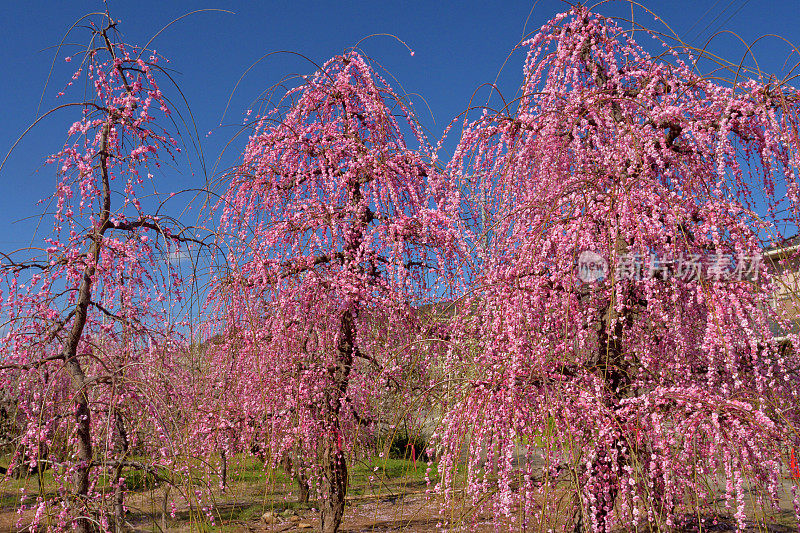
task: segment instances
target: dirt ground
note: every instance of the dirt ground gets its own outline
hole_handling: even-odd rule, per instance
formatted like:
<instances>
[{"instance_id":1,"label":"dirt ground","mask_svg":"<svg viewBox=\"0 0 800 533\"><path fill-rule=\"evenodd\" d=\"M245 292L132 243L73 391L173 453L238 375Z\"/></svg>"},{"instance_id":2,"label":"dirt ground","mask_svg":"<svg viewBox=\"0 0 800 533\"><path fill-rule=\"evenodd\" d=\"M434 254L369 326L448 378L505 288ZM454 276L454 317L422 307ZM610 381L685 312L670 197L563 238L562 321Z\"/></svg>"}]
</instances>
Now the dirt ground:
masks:
<instances>
[{"instance_id":1,"label":"dirt ground","mask_svg":"<svg viewBox=\"0 0 800 533\"><path fill-rule=\"evenodd\" d=\"M315 531L318 523L317 512L312 508L313 504L299 505L293 502L292 485L285 483L274 485L267 492L263 483L249 481L233 481L226 491L215 491L216 500L213 505L214 524L195 510L181 497L175 498L174 519L169 510L164 514L164 488L140 492L128 498L129 513L127 517L130 532L163 532L188 533L196 531L238 533L294 532ZM380 532L476 531L480 533L497 531L488 516L472 517L466 504L456 504L450 516L440 516L440 500L426 493L425 483L419 480L400 477L382 485L376 490L363 490L361 494L349 496L341 531L345 533ZM766 521L767 528L749 522L747 532L791 533L800 531L792 507L789 489L792 481L786 480L780 505L782 511L772 513ZM8 507L0 509L0 532L16 532L25 530L32 517L30 512L20 514ZM736 531L735 521L722 516L714 524L710 522L702 527L702 531L717 532ZM621 533L634 532L623 526L618 528ZM684 531L699 531L690 525L680 530ZM514 531L518 529L507 525L501 531ZM449 520L449 527L442 526Z\"/></svg>"}]
</instances>

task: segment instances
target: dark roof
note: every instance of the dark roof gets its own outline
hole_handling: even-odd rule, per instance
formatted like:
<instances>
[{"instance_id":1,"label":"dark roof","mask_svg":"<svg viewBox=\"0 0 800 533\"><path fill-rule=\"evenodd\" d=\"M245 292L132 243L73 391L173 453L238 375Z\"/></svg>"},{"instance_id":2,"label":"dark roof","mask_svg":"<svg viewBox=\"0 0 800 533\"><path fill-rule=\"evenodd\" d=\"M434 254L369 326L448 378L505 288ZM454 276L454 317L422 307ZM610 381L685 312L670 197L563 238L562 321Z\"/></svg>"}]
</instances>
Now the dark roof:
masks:
<instances>
[{"instance_id":1,"label":"dark roof","mask_svg":"<svg viewBox=\"0 0 800 533\"><path fill-rule=\"evenodd\" d=\"M771 244L763 249L766 253L778 251L800 245L800 234L796 234L796 235L789 237L783 239L777 242Z\"/></svg>"}]
</instances>

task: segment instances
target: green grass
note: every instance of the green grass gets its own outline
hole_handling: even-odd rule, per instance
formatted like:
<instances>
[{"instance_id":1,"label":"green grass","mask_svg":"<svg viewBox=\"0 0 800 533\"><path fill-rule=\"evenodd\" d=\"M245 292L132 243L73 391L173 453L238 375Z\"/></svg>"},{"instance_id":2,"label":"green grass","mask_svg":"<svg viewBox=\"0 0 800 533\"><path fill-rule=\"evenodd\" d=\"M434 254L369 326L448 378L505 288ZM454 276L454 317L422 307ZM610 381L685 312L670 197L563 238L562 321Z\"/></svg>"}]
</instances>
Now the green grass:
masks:
<instances>
[{"instance_id":1,"label":"green grass","mask_svg":"<svg viewBox=\"0 0 800 533\"><path fill-rule=\"evenodd\" d=\"M41 490L43 496L47 497L51 497L55 495L55 483L52 470L46 470L42 473L18 478L11 476L0 476L0 509L16 509L19 505L22 492L30 496L35 496L39 495ZM0 460L4 466L7 466L9 459L8 455Z\"/></svg>"},{"instance_id":2,"label":"green grass","mask_svg":"<svg viewBox=\"0 0 800 533\"><path fill-rule=\"evenodd\" d=\"M237 455L228 460L228 487L225 492L219 491L219 478L207 473L219 467L218 459L191 467L190 479L171 490L170 497L182 502L179 493L191 494L196 487L203 490L204 505L212 504L215 523L214 527L195 507L192 512L186 507L186 503L180 503L175 519L167 518L167 527L188 526L194 531L213 532L241 531L244 524L257 522L266 511L293 513L308 516L310 509L317 506L315 485L310 488L310 502L302 504L296 501L297 484L282 468L265 467L258 458L248 455ZM349 465L348 505L361 498L393 498L404 493L424 491L427 466L425 461L375 456ZM159 468L159 477L141 470L126 469L123 474L126 480L126 501L131 509L130 517L142 531L158 531L161 520L164 484L157 477L174 478L174 473ZM33 498L41 494L37 476L26 478L0 478L0 508L7 512L20 507L20 488ZM42 495L46 498L56 498L57 485L52 472L48 470L42 474ZM107 491L110 487L110 475L103 474L96 488ZM430 474L432 482L437 482L438 473L434 464ZM136 457L131 459L147 464L149 459ZM208 501L209 489L213 502Z\"/></svg>"},{"instance_id":3,"label":"green grass","mask_svg":"<svg viewBox=\"0 0 800 533\"><path fill-rule=\"evenodd\" d=\"M311 502L303 504L285 498L287 490L296 491L296 484L282 468L265 468L261 462L250 456L239 456L229 462L229 492L225 495L219 494L215 507L215 526L206 523L198 527L200 531L225 532L241 529L241 524L259 519L262 514L268 510L288 515L298 512L302 514L317 505L314 499L316 487L311 487ZM416 487L424 482L427 463L417 460L416 469L412 460L373 457L369 460L350 465L348 496L353 497L382 495L391 496ZM430 474L433 480L436 473L434 468ZM236 500L229 503L228 499Z\"/></svg>"}]
</instances>

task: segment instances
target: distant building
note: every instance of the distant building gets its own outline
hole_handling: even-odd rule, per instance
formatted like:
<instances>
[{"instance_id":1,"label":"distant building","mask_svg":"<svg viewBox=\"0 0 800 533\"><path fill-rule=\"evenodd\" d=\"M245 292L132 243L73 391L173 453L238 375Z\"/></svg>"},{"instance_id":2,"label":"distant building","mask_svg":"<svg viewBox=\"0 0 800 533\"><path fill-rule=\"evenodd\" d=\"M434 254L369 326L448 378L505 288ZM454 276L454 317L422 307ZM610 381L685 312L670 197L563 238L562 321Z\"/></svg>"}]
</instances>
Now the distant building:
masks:
<instances>
[{"instance_id":1,"label":"distant building","mask_svg":"<svg viewBox=\"0 0 800 533\"><path fill-rule=\"evenodd\" d=\"M779 312L784 312L793 322L790 332L794 333L800 331L800 287L798 283L800 279L800 234L765 249L763 256L765 262L773 274L776 287L772 302L773 308ZM773 323L773 335L780 340L786 340L787 331Z\"/></svg>"}]
</instances>

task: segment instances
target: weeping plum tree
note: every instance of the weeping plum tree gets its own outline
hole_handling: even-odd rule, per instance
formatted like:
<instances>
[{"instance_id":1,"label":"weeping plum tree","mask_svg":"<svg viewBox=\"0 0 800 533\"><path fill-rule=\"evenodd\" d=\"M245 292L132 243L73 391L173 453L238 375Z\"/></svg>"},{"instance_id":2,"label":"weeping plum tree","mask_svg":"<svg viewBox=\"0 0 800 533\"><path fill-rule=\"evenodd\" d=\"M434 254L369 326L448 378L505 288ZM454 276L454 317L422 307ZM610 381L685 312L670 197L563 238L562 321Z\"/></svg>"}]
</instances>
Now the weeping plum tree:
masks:
<instances>
[{"instance_id":1,"label":"weeping plum tree","mask_svg":"<svg viewBox=\"0 0 800 533\"><path fill-rule=\"evenodd\" d=\"M40 258L27 251L2 257L1 393L15 400L21 435L10 468L57 466L58 498L22 502L35 509L32 528L123 530L126 471L155 468L132 455L172 458L167 398L177 405L190 447L223 458L251 450L310 479L319 499L321 531L337 532L343 516L350 458L382 422L382 397L387 391L410 399L414 384L429 372L446 377L442 422L436 436L445 501L453 500L458 473L464 471L474 510L492 512L499 527L608 531L622 523L666 527L704 521L720 491L743 529L746 495L765 510L776 503L786 445L798 446L798 354L773 338L771 325L791 332L790 319L771 307L769 297L777 282L758 260L764 235L780 236L775 215L782 210L795 228L798 216L798 90L735 72L728 84L699 75L685 49L653 59L613 22L577 8L552 20L530 41L521 99L468 125L445 173L409 107L355 50L335 57L253 122L253 132L220 205L219 236L232 250L210 293L213 341L191 355L193 368L179 363L169 303L182 297L180 271L163 258L192 239L138 192L154 181L147 169L177 149L175 140L152 117L156 106L169 121L169 109L156 81L158 60L114 41L115 22L107 16L97 23L74 80L87 79L92 99L62 106L83 111L63 149L50 159L59 166L54 232ZM470 284L450 324L449 344L426 340L422 305L448 298L446 287ZM451 279L467 238L475 244L474 269L462 280ZM459 198L456 181L472 184L471 196Z\"/></svg>"},{"instance_id":2,"label":"weeping plum tree","mask_svg":"<svg viewBox=\"0 0 800 533\"><path fill-rule=\"evenodd\" d=\"M213 367L246 376L230 384L236 389L223 413L239 413L220 422L239 421L241 439L256 441L276 464L287 453L295 455L294 465L308 465L310 475L317 482L322 532L336 532L342 519L348 479L347 460L361 436L375 431L379 395L390 388L401 389L411 372L424 373L424 362L415 361L417 307L441 292L431 285L433 268L443 267L454 252L459 238L454 222L458 203L451 182L434 167L434 155L408 106L357 52L349 52L332 59L300 86L287 92L276 109L260 117L222 203L221 233L233 244L228 260L231 274L220 277L211 295L224 328ZM214 428L198 426L197 431L214 434ZM407 135L418 145L412 149L405 142Z\"/></svg>"},{"instance_id":3,"label":"weeping plum tree","mask_svg":"<svg viewBox=\"0 0 800 533\"><path fill-rule=\"evenodd\" d=\"M466 384L452 397L436 439L442 450L442 491L451 498L463 445L468 445L467 489L477 504L514 530L554 526L605 532L620 524L667 526L702 521L721 491L726 507L734 507L739 529L745 527L745 499L768 514L776 503L787 443L797 445L798 355L777 345L769 325L788 327L788 319L769 305L775 281L759 261L763 237L779 235L774 214L784 209L792 226L797 226L799 92L783 83L747 77L733 65L729 83L700 76L686 50L672 49L662 57L652 58L612 21L577 8L550 21L529 41L520 100L467 125L448 171L474 184L465 211L481 261L473 275L475 287L454 326L454 344L445 369Z\"/></svg>"},{"instance_id":4,"label":"weeping plum tree","mask_svg":"<svg viewBox=\"0 0 800 533\"><path fill-rule=\"evenodd\" d=\"M169 458L167 403L172 385L162 377L178 372L172 363L176 345L169 303L180 300L183 287L179 270L165 258L193 237L185 236L169 218L159 216L159 199L151 194L159 156L180 151L174 138L155 121L154 114L168 121L171 112L156 80L160 70L156 55L115 42L116 22L108 15L84 18L93 32L90 44L72 58L80 65L69 85L85 80L87 99L55 108L79 111L63 148L48 159L58 170L57 188L51 199L54 213L54 227L45 249L29 249L2 255L2 307L4 334L1 340L0 388L15 399L22 433L9 469L31 464L51 465L58 484L57 498L23 494L23 507L35 510L31 528L45 527L57 530L123 530L125 475L135 469L155 470L150 465L134 460L134 450L146 455L162 448ZM140 200L142 188L150 189L150 196Z\"/></svg>"}]
</instances>

